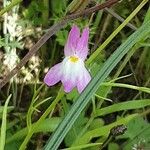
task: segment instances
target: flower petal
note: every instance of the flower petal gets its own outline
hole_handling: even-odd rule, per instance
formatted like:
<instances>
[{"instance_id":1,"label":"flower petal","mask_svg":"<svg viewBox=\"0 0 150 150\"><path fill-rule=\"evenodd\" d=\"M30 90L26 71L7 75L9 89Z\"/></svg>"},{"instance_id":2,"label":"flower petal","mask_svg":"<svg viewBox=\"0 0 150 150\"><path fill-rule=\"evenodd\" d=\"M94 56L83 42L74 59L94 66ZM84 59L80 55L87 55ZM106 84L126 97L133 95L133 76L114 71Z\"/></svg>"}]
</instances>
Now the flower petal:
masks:
<instances>
[{"instance_id":1,"label":"flower petal","mask_svg":"<svg viewBox=\"0 0 150 150\"><path fill-rule=\"evenodd\" d=\"M78 63L74 63L69 60L69 57L67 57L63 60L62 65L63 74L61 80L63 84L64 88L64 90L67 94L68 93L76 86L77 80L77 76L76 78L78 71Z\"/></svg>"},{"instance_id":2,"label":"flower petal","mask_svg":"<svg viewBox=\"0 0 150 150\"><path fill-rule=\"evenodd\" d=\"M78 78L77 88L79 93L81 93L85 88L87 86L91 79L91 75L90 74L85 67L82 74L81 73L79 80Z\"/></svg>"},{"instance_id":3,"label":"flower petal","mask_svg":"<svg viewBox=\"0 0 150 150\"><path fill-rule=\"evenodd\" d=\"M75 86L76 88L77 82L79 77L82 72L82 71L85 67L84 66L84 62L80 59L76 62L72 62L70 59L70 57L66 57L63 61L62 63L62 67L63 73L61 80L64 86L65 93L66 91L67 93L71 91Z\"/></svg>"},{"instance_id":4,"label":"flower petal","mask_svg":"<svg viewBox=\"0 0 150 150\"><path fill-rule=\"evenodd\" d=\"M89 32L89 28L88 27L84 29L81 37L78 41L78 43L76 49L76 54L84 61L86 59L88 52L88 46Z\"/></svg>"},{"instance_id":5,"label":"flower petal","mask_svg":"<svg viewBox=\"0 0 150 150\"><path fill-rule=\"evenodd\" d=\"M71 92L74 87L76 86L75 82L70 79L71 80L67 80L67 81L63 83L65 93L66 92L67 93Z\"/></svg>"},{"instance_id":6,"label":"flower petal","mask_svg":"<svg viewBox=\"0 0 150 150\"><path fill-rule=\"evenodd\" d=\"M47 86L52 86L61 80L62 71L61 70L62 63L58 63L60 64L57 64L50 69L46 75L44 79L45 84L49 85Z\"/></svg>"},{"instance_id":7,"label":"flower petal","mask_svg":"<svg viewBox=\"0 0 150 150\"><path fill-rule=\"evenodd\" d=\"M75 50L77 46L78 39L80 38L80 31L78 27L74 25L71 30L69 34L68 39L65 46L64 50L65 56L70 56L75 54Z\"/></svg>"}]
</instances>

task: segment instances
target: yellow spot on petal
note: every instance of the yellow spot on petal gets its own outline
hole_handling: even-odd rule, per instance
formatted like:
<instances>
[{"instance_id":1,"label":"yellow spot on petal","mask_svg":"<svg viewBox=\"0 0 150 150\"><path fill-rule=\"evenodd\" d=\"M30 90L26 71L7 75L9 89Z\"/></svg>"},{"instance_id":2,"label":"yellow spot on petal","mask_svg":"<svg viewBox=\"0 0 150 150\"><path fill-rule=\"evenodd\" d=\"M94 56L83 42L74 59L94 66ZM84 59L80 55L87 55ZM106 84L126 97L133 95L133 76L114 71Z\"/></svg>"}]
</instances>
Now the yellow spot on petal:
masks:
<instances>
[{"instance_id":1,"label":"yellow spot on petal","mask_svg":"<svg viewBox=\"0 0 150 150\"><path fill-rule=\"evenodd\" d=\"M74 56L70 56L69 60L74 63L75 63L80 59L78 57Z\"/></svg>"}]
</instances>

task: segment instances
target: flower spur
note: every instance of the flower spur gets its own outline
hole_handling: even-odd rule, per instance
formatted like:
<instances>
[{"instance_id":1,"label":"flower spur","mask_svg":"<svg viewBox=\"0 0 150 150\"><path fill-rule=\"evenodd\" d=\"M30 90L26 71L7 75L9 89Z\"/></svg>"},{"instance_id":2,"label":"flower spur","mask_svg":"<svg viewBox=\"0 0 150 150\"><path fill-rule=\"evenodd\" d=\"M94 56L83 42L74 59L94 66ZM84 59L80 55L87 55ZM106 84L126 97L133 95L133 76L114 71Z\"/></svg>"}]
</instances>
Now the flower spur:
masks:
<instances>
[{"instance_id":1,"label":"flower spur","mask_svg":"<svg viewBox=\"0 0 150 150\"><path fill-rule=\"evenodd\" d=\"M90 73L89 73L85 67L85 66L84 62L87 57L88 51L88 45L89 33L89 29L88 27L84 28L84 29L82 34L80 38L80 31L78 27L74 25L71 30L69 34L67 42L65 46L64 51L65 57L62 62L57 64L50 69L46 75L44 79L44 81L48 86L52 86L61 81L64 87L64 91L67 93L69 93L73 88L77 87L79 93L81 93L87 85L91 79Z\"/></svg>"}]
</instances>

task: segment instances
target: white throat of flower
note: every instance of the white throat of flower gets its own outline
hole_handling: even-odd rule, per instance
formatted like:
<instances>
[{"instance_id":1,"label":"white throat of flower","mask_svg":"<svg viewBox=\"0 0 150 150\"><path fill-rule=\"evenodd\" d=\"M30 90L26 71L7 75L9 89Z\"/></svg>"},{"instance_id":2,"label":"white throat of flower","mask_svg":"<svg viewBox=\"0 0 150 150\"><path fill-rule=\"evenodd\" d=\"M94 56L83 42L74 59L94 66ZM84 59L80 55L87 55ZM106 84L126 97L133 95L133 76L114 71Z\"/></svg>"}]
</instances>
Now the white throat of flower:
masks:
<instances>
[{"instance_id":1,"label":"white throat of flower","mask_svg":"<svg viewBox=\"0 0 150 150\"><path fill-rule=\"evenodd\" d=\"M72 78L73 80L73 77L75 81L76 79L79 75L80 74L81 74L84 68L84 64L83 60L78 57L79 56L74 55L72 56L65 57L62 63L62 71L64 76L66 76L66 80L68 78Z\"/></svg>"}]
</instances>

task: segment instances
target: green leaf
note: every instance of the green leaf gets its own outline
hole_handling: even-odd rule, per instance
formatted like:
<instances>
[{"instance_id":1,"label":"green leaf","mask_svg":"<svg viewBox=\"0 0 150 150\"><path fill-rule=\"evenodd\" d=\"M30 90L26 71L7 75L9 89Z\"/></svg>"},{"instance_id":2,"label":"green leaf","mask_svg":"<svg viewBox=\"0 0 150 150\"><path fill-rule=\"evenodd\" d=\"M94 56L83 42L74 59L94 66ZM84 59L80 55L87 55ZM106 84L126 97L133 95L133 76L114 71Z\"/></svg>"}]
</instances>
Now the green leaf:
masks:
<instances>
[{"instance_id":1,"label":"green leaf","mask_svg":"<svg viewBox=\"0 0 150 150\"><path fill-rule=\"evenodd\" d=\"M72 146L81 145L83 145L89 142L94 138L101 137L101 136L106 137L109 135L111 129L116 126L122 124L126 124L124 125L128 124L129 121L136 117L137 117L138 114L133 114L128 116L127 116L123 118L119 119L116 121L108 125L106 125L102 127L97 128L93 130L87 132L75 142Z\"/></svg>"},{"instance_id":2,"label":"green leaf","mask_svg":"<svg viewBox=\"0 0 150 150\"><path fill-rule=\"evenodd\" d=\"M104 126L104 120L101 119L101 118L97 118L93 120L89 128L89 130L92 130L96 128Z\"/></svg>"},{"instance_id":3,"label":"green leaf","mask_svg":"<svg viewBox=\"0 0 150 150\"><path fill-rule=\"evenodd\" d=\"M57 15L63 14L63 12L65 9L66 2L64 1L59 2L61 1L59 0L54 0L56 1L51 1L51 5L52 13L56 14ZM57 9L56 10L56 8L57 8Z\"/></svg>"},{"instance_id":4,"label":"green leaf","mask_svg":"<svg viewBox=\"0 0 150 150\"><path fill-rule=\"evenodd\" d=\"M87 148L86 149L88 148L98 146L103 144L101 143L89 143L91 144L80 145L82 146L77 146L69 148L61 149L64 150L77 150L85 148L83 149Z\"/></svg>"},{"instance_id":5,"label":"green leaf","mask_svg":"<svg viewBox=\"0 0 150 150\"><path fill-rule=\"evenodd\" d=\"M109 143L108 148L108 150L119 150L119 146L115 143Z\"/></svg>"},{"instance_id":6,"label":"green leaf","mask_svg":"<svg viewBox=\"0 0 150 150\"><path fill-rule=\"evenodd\" d=\"M61 120L61 119L57 117L53 117L55 118L46 119L40 124L39 125L39 126L35 128L35 133L42 132L53 132L56 128L60 122ZM24 128L21 130L20 130L12 136L7 138L6 142L9 143L13 141L19 140L23 138L23 137L27 135L28 129L26 128L28 127ZM31 124L33 125L33 129L36 125L36 123Z\"/></svg>"},{"instance_id":7,"label":"green leaf","mask_svg":"<svg viewBox=\"0 0 150 150\"><path fill-rule=\"evenodd\" d=\"M96 116L101 116L115 112L119 111L128 110L136 109L145 107L150 105L150 99L144 99L146 100L142 99L144 100L134 100L125 102L117 103L119 104L114 104L110 106L103 108L100 109L96 111L96 112L95 116L98 117Z\"/></svg>"},{"instance_id":8,"label":"green leaf","mask_svg":"<svg viewBox=\"0 0 150 150\"><path fill-rule=\"evenodd\" d=\"M141 92L145 92L150 94L150 88L145 87L141 87L128 84L116 83L106 82L108 83L102 83L102 85L107 86L113 87L111 86L115 87L119 87L128 88L135 90L139 90Z\"/></svg>"},{"instance_id":9,"label":"green leaf","mask_svg":"<svg viewBox=\"0 0 150 150\"><path fill-rule=\"evenodd\" d=\"M8 105L7 110L8 113L14 109L14 106L9 106ZM2 118L2 115L4 108L3 106L0 106L0 118Z\"/></svg>"},{"instance_id":10,"label":"green leaf","mask_svg":"<svg viewBox=\"0 0 150 150\"><path fill-rule=\"evenodd\" d=\"M45 150L49 150L50 149L54 150L58 149L59 146L62 141L82 111L86 106L90 100L91 98L97 90L102 82L107 78L110 73L119 62L132 47L139 41L148 34L150 34L150 21L143 25L134 33L116 50L109 58L105 63L102 68L103 69L100 69L96 75L91 81L89 85L87 87L82 93L79 97L74 104L71 109L66 116L52 136L45 147Z\"/></svg>"},{"instance_id":11,"label":"green leaf","mask_svg":"<svg viewBox=\"0 0 150 150\"><path fill-rule=\"evenodd\" d=\"M0 150L4 150L5 144L6 131L6 127L7 113L7 108L9 101L11 97L11 94L7 99L4 106L3 114L1 128L0 144Z\"/></svg>"},{"instance_id":12,"label":"green leaf","mask_svg":"<svg viewBox=\"0 0 150 150\"><path fill-rule=\"evenodd\" d=\"M56 35L57 36L56 41L60 43L59 44L63 46L63 44L64 46L67 38L67 36L68 32L65 30L61 30L63 31L59 31Z\"/></svg>"},{"instance_id":13,"label":"green leaf","mask_svg":"<svg viewBox=\"0 0 150 150\"><path fill-rule=\"evenodd\" d=\"M73 141L75 141L75 139L76 139L78 134L82 131L82 129L85 124L85 122L86 124L88 119L84 117L84 113L81 113L77 120L76 121L74 125L72 130L69 131L65 138L65 142L67 147L68 147L72 145Z\"/></svg>"},{"instance_id":14,"label":"green leaf","mask_svg":"<svg viewBox=\"0 0 150 150\"><path fill-rule=\"evenodd\" d=\"M126 138L126 139L128 138L127 142L124 143L122 147L123 147L124 150L128 150L133 148L134 145L140 145L140 144L144 146L143 149L146 149L147 146L147 149L150 145L147 143L150 143L150 126L148 122L141 117L140 116L136 118L135 118L128 123L127 125L127 129L128 129L125 133L125 134L120 136L119 139L122 138Z\"/></svg>"},{"instance_id":15,"label":"green leaf","mask_svg":"<svg viewBox=\"0 0 150 150\"><path fill-rule=\"evenodd\" d=\"M150 20L150 8L149 8L144 19L144 22L142 23L145 23Z\"/></svg>"}]
</instances>

